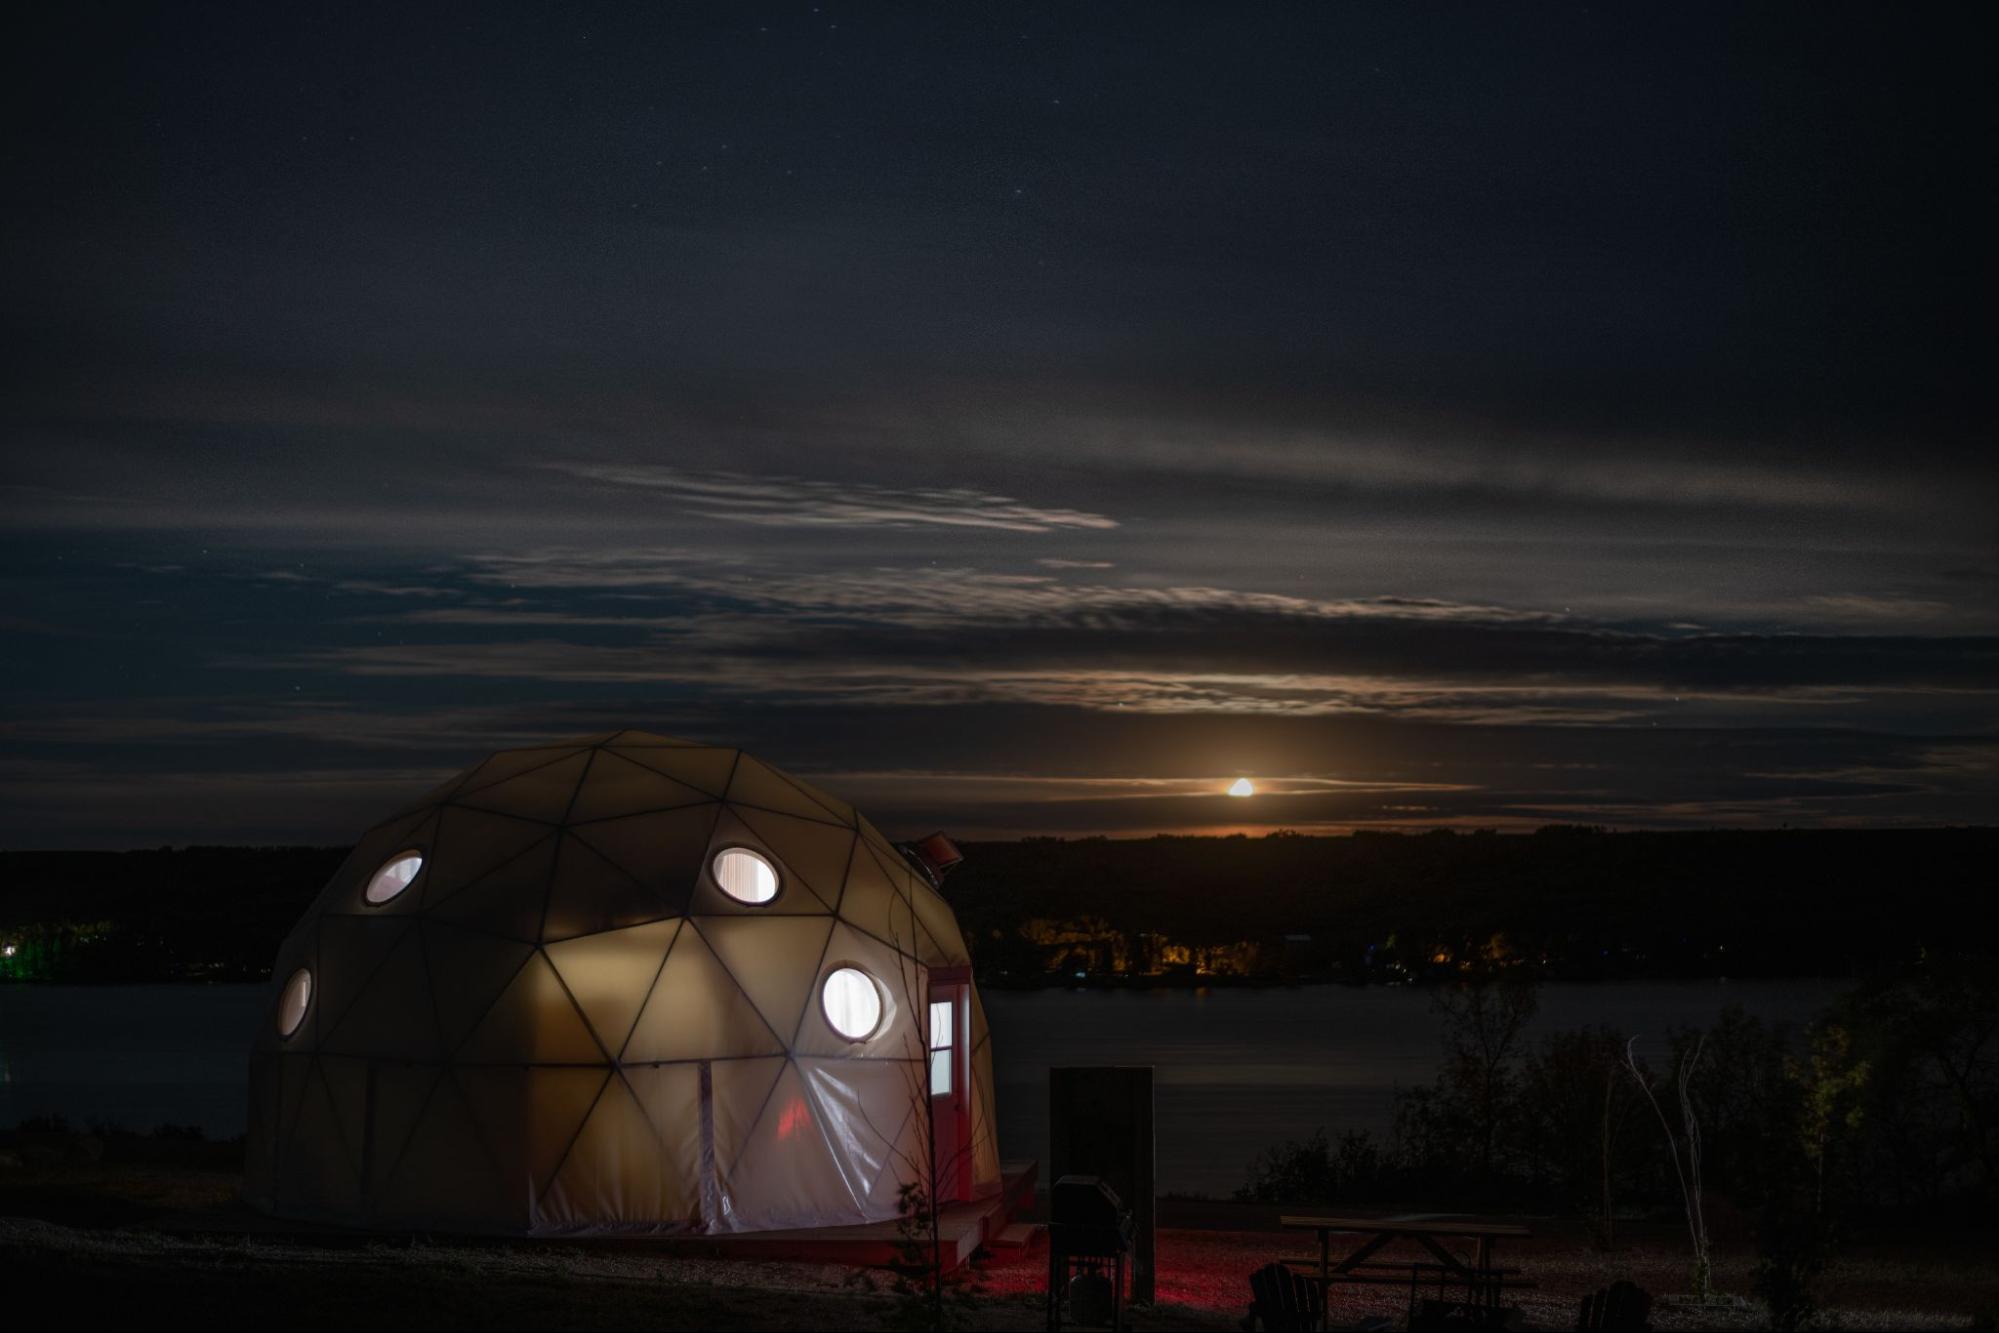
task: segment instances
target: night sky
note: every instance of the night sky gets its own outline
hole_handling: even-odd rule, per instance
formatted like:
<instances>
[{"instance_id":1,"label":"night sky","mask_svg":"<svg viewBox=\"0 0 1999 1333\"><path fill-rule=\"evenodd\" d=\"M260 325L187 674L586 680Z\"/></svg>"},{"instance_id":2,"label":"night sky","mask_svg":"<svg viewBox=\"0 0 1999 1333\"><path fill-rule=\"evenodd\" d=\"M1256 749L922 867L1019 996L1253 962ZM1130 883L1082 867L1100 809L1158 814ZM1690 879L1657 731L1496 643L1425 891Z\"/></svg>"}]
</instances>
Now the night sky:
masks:
<instances>
[{"instance_id":1,"label":"night sky","mask_svg":"<svg viewBox=\"0 0 1999 1333\"><path fill-rule=\"evenodd\" d=\"M341 841L490 749L627 726L742 745L856 800L892 833L1062 834L1289 828L1938 824L1999 819L1999 475L1991 458L1990 103L1986 48L1946 9L1743 6L896 6L821 4L596 9L549 5L44 7L16 20L7 50L1 846Z\"/></svg>"}]
</instances>

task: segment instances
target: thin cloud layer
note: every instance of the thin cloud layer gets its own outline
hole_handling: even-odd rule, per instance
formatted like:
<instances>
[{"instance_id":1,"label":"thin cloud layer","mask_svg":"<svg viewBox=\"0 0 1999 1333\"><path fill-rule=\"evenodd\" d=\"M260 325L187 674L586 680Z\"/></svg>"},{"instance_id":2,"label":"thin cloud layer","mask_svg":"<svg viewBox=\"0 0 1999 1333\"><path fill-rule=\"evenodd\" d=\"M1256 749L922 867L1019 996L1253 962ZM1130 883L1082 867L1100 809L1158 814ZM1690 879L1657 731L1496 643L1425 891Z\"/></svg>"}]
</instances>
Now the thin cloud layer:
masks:
<instances>
[{"instance_id":1,"label":"thin cloud layer","mask_svg":"<svg viewBox=\"0 0 1999 1333\"><path fill-rule=\"evenodd\" d=\"M756 477L730 472L693 473L664 466L565 463L548 465L552 470L596 482L660 493L696 516L763 527L889 528L933 527L983 529L1040 534L1061 529L1110 529L1118 526L1115 520L1100 514L1023 505L1007 497L963 488L899 489L857 482L843 483L794 477Z\"/></svg>"},{"instance_id":2,"label":"thin cloud layer","mask_svg":"<svg viewBox=\"0 0 1999 1333\"><path fill-rule=\"evenodd\" d=\"M1981 263L1982 45L1844 12L1753 8L1718 26L1661 6L1601 16L1486 6L1445 25L1396 6L1262 7L1227 16L1162 5L1025 10L1005 41L963 6L892 22L655 6L563 19L407 5L354 25L191 5L135 25L49 8L17 81L41 117L13 166L40 194L13 219L0 519L5 585L0 842L334 839L491 748L631 726L743 745L858 793L884 821L997 833L1624 823L1925 823L1999 820L1999 535ZM1266 794L1231 803L1210 782L1253 773Z\"/></svg>"}]
</instances>

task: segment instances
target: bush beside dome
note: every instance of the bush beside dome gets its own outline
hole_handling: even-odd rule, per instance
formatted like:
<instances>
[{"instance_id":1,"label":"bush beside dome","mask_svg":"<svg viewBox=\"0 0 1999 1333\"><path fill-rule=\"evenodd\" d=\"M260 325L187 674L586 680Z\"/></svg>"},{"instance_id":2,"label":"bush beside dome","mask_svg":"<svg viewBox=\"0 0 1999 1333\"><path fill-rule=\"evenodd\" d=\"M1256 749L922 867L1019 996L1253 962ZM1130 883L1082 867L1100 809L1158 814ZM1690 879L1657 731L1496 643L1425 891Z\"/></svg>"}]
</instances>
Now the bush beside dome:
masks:
<instances>
[{"instance_id":1,"label":"bush beside dome","mask_svg":"<svg viewBox=\"0 0 1999 1333\"><path fill-rule=\"evenodd\" d=\"M366 833L279 950L270 1011L252 1050L246 1198L274 1215L332 1222L521 1234L610 1230L724 1232L838 1225L896 1217L898 1186L924 1171L923 1075L930 977L962 975L970 961L955 918L931 884L854 808L739 751L629 731L494 755ZM949 1165L966 1195L999 1188L989 1033L969 977L969 1142Z\"/></svg>"}]
</instances>

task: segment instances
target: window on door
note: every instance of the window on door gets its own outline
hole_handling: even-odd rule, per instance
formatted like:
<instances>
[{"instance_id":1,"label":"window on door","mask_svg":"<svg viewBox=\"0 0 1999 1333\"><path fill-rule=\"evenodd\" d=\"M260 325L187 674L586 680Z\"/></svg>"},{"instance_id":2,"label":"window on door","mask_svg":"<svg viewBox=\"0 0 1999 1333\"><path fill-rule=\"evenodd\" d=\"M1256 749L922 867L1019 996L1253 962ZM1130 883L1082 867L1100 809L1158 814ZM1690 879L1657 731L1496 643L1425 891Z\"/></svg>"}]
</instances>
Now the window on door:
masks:
<instances>
[{"instance_id":1,"label":"window on door","mask_svg":"<svg viewBox=\"0 0 1999 1333\"><path fill-rule=\"evenodd\" d=\"M930 1090L933 1096L943 1096L952 1093L954 1036L956 1028L954 1003L950 1001L932 1001L929 1006Z\"/></svg>"}]
</instances>

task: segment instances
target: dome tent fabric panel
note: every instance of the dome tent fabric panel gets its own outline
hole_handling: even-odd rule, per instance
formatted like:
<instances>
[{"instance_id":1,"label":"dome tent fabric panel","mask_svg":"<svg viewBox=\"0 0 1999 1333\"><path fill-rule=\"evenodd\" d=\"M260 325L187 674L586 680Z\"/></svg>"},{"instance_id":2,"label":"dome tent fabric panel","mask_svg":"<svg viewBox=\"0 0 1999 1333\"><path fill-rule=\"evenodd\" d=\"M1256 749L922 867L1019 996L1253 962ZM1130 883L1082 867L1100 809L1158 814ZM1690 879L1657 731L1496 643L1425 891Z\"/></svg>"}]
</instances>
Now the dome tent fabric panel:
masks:
<instances>
[{"instance_id":1,"label":"dome tent fabric panel","mask_svg":"<svg viewBox=\"0 0 1999 1333\"><path fill-rule=\"evenodd\" d=\"M694 746L688 743L652 744L637 740L607 742L604 751L656 772L718 801L723 799L739 755L736 750Z\"/></svg>"},{"instance_id":2,"label":"dome tent fabric panel","mask_svg":"<svg viewBox=\"0 0 1999 1333\"><path fill-rule=\"evenodd\" d=\"M924 1175L923 1050L929 967L968 962L949 907L876 830L841 800L733 749L626 732L493 755L367 831L279 950L270 1013L253 1042L245 1197L270 1213L326 1221L534 1235L619 1230L724 1232L849 1224L895 1217L897 1185ZM976 1180L998 1187L989 1042L974 991L971 1109ZM862 1008L829 1012L872 1027L848 1035L828 1022L827 978L836 971L863 974ZM303 1017L287 1035L276 1021L280 987L302 970L311 980ZM732 848L755 859L716 860Z\"/></svg>"},{"instance_id":3,"label":"dome tent fabric panel","mask_svg":"<svg viewBox=\"0 0 1999 1333\"><path fill-rule=\"evenodd\" d=\"M541 936L552 874L563 833L551 827L544 838L494 870L449 895L434 895L422 912L428 921L457 923L469 929L533 945Z\"/></svg>"},{"instance_id":4,"label":"dome tent fabric panel","mask_svg":"<svg viewBox=\"0 0 1999 1333\"><path fill-rule=\"evenodd\" d=\"M785 1053L785 1044L714 953L702 932L686 924L666 955L620 1055L626 1064L706 1061Z\"/></svg>"},{"instance_id":5,"label":"dome tent fabric panel","mask_svg":"<svg viewBox=\"0 0 1999 1333\"><path fill-rule=\"evenodd\" d=\"M575 1002L602 1049L611 1056L622 1052L653 984L683 923L675 918L625 929L578 937L546 945L544 950L571 998Z\"/></svg>"}]
</instances>

